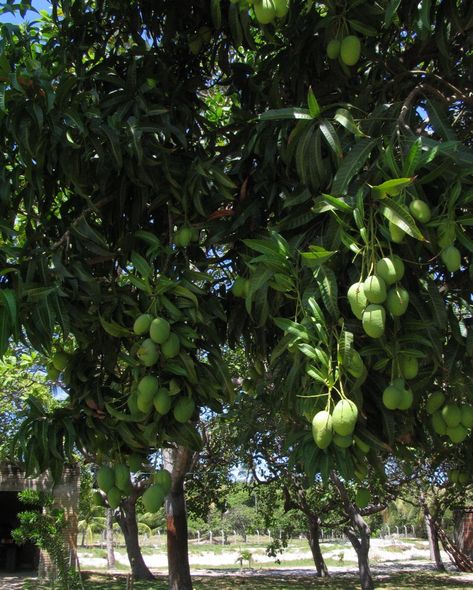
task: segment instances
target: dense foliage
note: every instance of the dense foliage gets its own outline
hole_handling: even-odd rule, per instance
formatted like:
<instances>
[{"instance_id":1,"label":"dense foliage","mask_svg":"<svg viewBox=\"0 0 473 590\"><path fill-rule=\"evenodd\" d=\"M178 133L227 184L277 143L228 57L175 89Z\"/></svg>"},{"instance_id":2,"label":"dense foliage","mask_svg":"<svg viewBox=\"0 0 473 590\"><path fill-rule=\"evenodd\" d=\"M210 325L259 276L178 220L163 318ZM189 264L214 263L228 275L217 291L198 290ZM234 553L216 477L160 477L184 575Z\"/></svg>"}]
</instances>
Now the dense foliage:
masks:
<instances>
[{"instance_id":1,"label":"dense foliage","mask_svg":"<svg viewBox=\"0 0 473 590\"><path fill-rule=\"evenodd\" d=\"M319 2L291 0L288 14L282 3L193 0L184 10L176 1L53 1L51 14L32 26L2 26L1 180L0 189L1 345L4 351L11 336L51 355L56 370L63 370L70 406L47 421L60 457L69 454L65 440L70 435L84 451L121 457L176 442L198 449L200 441L191 416L174 411L178 402L217 410L233 396L220 345L244 343L256 366L248 391L265 392L296 434L293 454L309 474L336 468L348 479L366 474L366 462L376 464L380 450L406 456L410 447L446 447L469 440L469 418L460 412L471 400L473 329L471 319L472 243L471 58L473 6L452 0L443 3L351 0ZM133 322L142 314L165 318L175 339L171 346L161 333L151 339ZM144 376L154 376L174 408L159 412L137 385ZM445 395L433 429L426 396L436 390ZM347 290L359 281L370 294L367 301ZM49 461L39 461L31 468L44 469ZM460 463L469 449L462 445Z\"/></svg>"}]
</instances>

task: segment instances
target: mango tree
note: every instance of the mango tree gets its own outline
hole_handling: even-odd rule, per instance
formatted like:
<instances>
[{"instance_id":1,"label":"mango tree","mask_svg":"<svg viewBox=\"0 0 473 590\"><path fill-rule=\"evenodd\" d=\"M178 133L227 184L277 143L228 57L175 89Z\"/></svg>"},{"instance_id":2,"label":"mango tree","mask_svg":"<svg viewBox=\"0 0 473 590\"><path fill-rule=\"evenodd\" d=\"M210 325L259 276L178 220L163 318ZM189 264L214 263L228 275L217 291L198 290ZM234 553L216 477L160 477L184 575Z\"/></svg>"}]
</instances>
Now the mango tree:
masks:
<instances>
[{"instance_id":1,"label":"mango tree","mask_svg":"<svg viewBox=\"0 0 473 590\"><path fill-rule=\"evenodd\" d=\"M40 470L61 462L74 446L102 454L103 461L122 466L132 456L164 447L196 449L201 445L193 424L201 406L218 410L233 394L219 346L244 342L255 364L254 385L267 384L276 408L305 419L299 450L307 473L364 479L368 462L382 471L378 450L404 457L410 447L470 445L472 348L471 279L472 170L470 57L473 7L453 1L438 3L284 0L193 0L183 9L178 2L55 1L37 26L2 26L1 95L0 269L0 349L5 350L10 336L51 355L53 368L64 373L70 404L44 421L32 419L24 433L37 444L30 468ZM171 587L191 588L188 572L179 578L171 570ZM42 434L56 443L57 455L41 451ZM363 588L373 587L368 575L361 580Z\"/></svg>"}]
</instances>

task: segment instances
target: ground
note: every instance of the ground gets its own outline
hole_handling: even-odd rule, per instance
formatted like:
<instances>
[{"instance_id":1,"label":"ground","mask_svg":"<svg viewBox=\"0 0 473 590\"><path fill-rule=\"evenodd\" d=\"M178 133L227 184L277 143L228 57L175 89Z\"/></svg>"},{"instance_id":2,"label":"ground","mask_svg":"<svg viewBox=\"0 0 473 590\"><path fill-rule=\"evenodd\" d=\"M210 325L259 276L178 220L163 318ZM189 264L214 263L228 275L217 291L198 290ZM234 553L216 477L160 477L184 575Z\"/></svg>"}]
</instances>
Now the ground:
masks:
<instances>
[{"instance_id":1,"label":"ground","mask_svg":"<svg viewBox=\"0 0 473 590\"><path fill-rule=\"evenodd\" d=\"M195 590L233 590L240 587L245 590L303 590L313 588L324 590L356 590L360 587L357 576L356 557L351 546L340 540L321 543L332 577L328 580L316 578L306 541L294 540L279 558L279 564L265 554L265 542L258 543L252 540L247 544L236 542L229 545L217 545L190 543L190 560L193 574ZM434 571L430 562L427 544L424 540L395 537L387 539L372 539L371 560L377 588L385 590L465 590L473 588L473 574L461 574L444 558L449 570L443 575ZM105 551L102 547L82 548L79 553L81 566L84 573L84 590L125 590L127 586L127 562L124 548L120 546L116 548L117 568L108 575L105 571ZM156 539L143 539L145 560L157 576L156 582L135 583L134 590L167 590L165 544L157 537ZM5 576L0 578L0 590L47 590L33 578ZM240 565L238 558L245 549L252 554L251 568L246 560Z\"/></svg>"}]
</instances>

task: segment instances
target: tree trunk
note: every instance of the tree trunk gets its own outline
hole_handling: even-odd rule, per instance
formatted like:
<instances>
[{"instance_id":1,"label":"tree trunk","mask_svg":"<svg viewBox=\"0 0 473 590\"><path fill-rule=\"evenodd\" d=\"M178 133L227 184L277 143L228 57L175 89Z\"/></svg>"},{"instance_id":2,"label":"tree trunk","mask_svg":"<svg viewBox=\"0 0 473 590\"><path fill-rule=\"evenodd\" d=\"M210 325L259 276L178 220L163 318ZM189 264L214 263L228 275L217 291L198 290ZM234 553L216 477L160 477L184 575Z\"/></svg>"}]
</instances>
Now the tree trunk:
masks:
<instances>
[{"instance_id":1,"label":"tree trunk","mask_svg":"<svg viewBox=\"0 0 473 590\"><path fill-rule=\"evenodd\" d=\"M421 504L423 509L425 525L427 530L430 554L430 559L435 563L435 568L439 571L445 571L445 567L442 560L440 552L440 547L437 528L435 521L431 514L426 502L424 494L421 494Z\"/></svg>"},{"instance_id":2,"label":"tree trunk","mask_svg":"<svg viewBox=\"0 0 473 590\"><path fill-rule=\"evenodd\" d=\"M369 526L363 518L355 505L351 502L346 489L343 483L333 471L331 474L331 480L340 493L345 512L350 520L350 525L345 528L345 532L357 554L360 581L362 590L375 590L374 582L371 573L369 561L370 537L371 532Z\"/></svg>"},{"instance_id":3,"label":"tree trunk","mask_svg":"<svg viewBox=\"0 0 473 590\"><path fill-rule=\"evenodd\" d=\"M129 559L132 575L134 580L154 580L153 575L144 561L139 543L137 520L136 519L136 504L138 495L135 490L129 497L122 501L117 519L119 525L124 536L128 558Z\"/></svg>"},{"instance_id":4,"label":"tree trunk","mask_svg":"<svg viewBox=\"0 0 473 590\"><path fill-rule=\"evenodd\" d=\"M107 569L113 569L115 566L115 557L113 543L113 510L107 507L106 512L106 527L105 534L106 538L107 560Z\"/></svg>"},{"instance_id":5,"label":"tree trunk","mask_svg":"<svg viewBox=\"0 0 473 590\"><path fill-rule=\"evenodd\" d=\"M308 540L317 572L317 577L329 577L329 573L321 551L319 540L320 525L320 521L318 517L313 515L306 515L308 524Z\"/></svg>"},{"instance_id":6,"label":"tree trunk","mask_svg":"<svg viewBox=\"0 0 473 590\"><path fill-rule=\"evenodd\" d=\"M360 581L362 590L374 590L375 586L372 578L369 561L370 535L370 529L364 520L360 515L360 518L365 524L367 530L363 532L362 528L357 527L357 531L352 527L346 527L345 532L355 550L357 555Z\"/></svg>"},{"instance_id":7,"label":"tree trunk","mask_svg":"<svg viewBox=\"0 0 473 590\"><path fill-rule=\"evenodd\" d=\"M167 525L167 550L168 556L169 590L192 590L188 551L188 538L187 519L184 492L184 480L192 460L192 452L181 446L171 449L164 449L163 455L164 468L171 472L172 478L172 488L165 501L165 505Z\"/></svg>"}]
</instances>

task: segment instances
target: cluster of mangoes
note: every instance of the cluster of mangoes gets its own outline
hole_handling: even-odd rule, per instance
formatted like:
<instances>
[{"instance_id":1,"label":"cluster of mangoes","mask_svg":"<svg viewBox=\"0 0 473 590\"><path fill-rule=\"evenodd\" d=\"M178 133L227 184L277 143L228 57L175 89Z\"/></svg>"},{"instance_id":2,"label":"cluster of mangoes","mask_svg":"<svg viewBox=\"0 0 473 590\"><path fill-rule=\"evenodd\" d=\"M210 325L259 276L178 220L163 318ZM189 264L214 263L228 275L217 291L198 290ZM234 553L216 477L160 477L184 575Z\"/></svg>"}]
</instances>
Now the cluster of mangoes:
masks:
<instances>
[{"instance_id":1,"label":"cluster of mangoes","mask_svg":"<svg viewBox=\"0 0 473 590\"><path fill-rule=\"evenodd\" d=\"M61 373L65 371L68 367L70 362L70 355L62 350L57 350L46 367L47 371L47 376L49 380L53 381L57 381Z\"/></svg>"},{"instance_id":2,"label":"cluster of mangoes","mask_svg":"<svg viewBox=\"0 0 473 590\"><path fill-rule=\"evenodd\" d=\"M137 473L142 470L142 459L136 455L131 455L127 460L126 464L120 463L113 465L102 465L98 470L96 474L96 479L99 489L106 494L108 506L113 509L117 508L120 504L123 498L128 497L132 491L131 472ZM155 512L163 505L165 497L169 492L171 488L172 482L171 474L165 469L161 469L154 472L152 476L152 483L144 493L142 498L143 504L147 512ZM103 505L103 496L98 490L95 494L95 502L99 505Z\"/></svg>"},{"instance_id":3,"label":"cluster of mangoes","mask_svg":"<svg viewBox=\"0 0 473 590\"><path fill-rule=\"evenodd\" d=\"M460 470L455 468L453 468L449 470L448 474L448 478L449 482L456 484L465 484L469 482L470 481L470 477L469 473Z\"/></svg>"},{"instance_id":4,"label":"cluster of mangoes","mask_svg":"<svg viewBox=\"0 0 473 590\"><path fill-rule=\"evenodd\" d=\"M178 335L171 332L171 326L167 319L160 317L154 317L150 314L145 313L138 316L134 323L133 330L136 335L143 336L149 336L143 340L137 352L137 356L142 364L147 367L151 367L157 363L160 353L166 359L170 359L175 357L179 354L180 348L180 341Z\"/></svg>"},{"instance_id":5,"label":"cluster of mangoes","mask_svg":"<svg viewBox=\"0 0 473 590\"><path fill-rule=\"evenodd\" d=\"M358 409L355 403L348 399L341 399L335 405L332 412L325 410L317 412L313 418L312 423L312 432L315 443L321 449L327 449L332 442L337 446L341 448L347 448L353 445L354 440L353 435L358 417Z\"/></svg>"},{"instance_id":6,"label":"cluster of mangoes","mask_svg":"<svg viewBox=\"0 0 473 590\"><path fill-rule=\"evenodd\" d=\"M272 23L277 18L284 18L289 10L289 0L252 0L253 8L256 19L259 23L264 25ZM241 0L230 0L234 3L239 3L246 7L249 3L244 0L241 3Z\"/></svg>"},{"instance_id":7,"label":"cluster of mangoes","mask_svg":"<svg viewBox=\"0 0 473 590\"><path fill-rule=\"evenodd\" d=\"M169 413L172 407L175 420L180 423L185 423L190 419L195 409L195 401L187 395L179 396L173 406L172 397L177 391L172 392L161 384L157 376L148 373L139 380L136 392L129 395L128 404L131 414L141 412L147 415L154 410L161 415L165 415ZM141 314L135 320L133 330L135 334L141 336L148 335L149 337L142 341L136 355L145 367L150 367L156 364L160 354L165 359L171 359L177 356L180 350L180 340L178 335L172 332L170 323L164 317L154 317L150 314Z\"/></svg>"},{"instance_id":8,"label":"cluster of mangoes","mask_svg":"<svg viewBox=\"0 0 473 590\"><path fill-rule=\"evenodd\" d=\"M406 313L409 302L409 293L405 288L398 284L404 275L404 264L398 256L384 257L377 261L374 274L369 275L365 280L352 284L348 290L347 295L349 304L354 315L361 320L364 331L369 336L376 339L382 337L385 331L386 309L394 317L399 317ZM381 304L385 304L386 308Z\"/></svg>"},{"instance_id":9,"label":"cluster of mangoes","mask_svg":"<svg viewBox=\"0 0 473 590\"><path fill-rule=\"evenodd\" d=\"M448 436L451 442L457 444L463 442L470 432L473 427L473 406L466 404L461 406L454 403L445 403L446 399L445 394L439 390L430 394L427 400L426 409L431 416L432 427L439 436Z\"/></svg>"},{"instance_id":10,"label":"cluster of mangoes","mask_svg":"<svg viewBox=\"0 0 473 590\"><path fill-rule=\"evenodd\" d=\"M119 463L112 466L108 465L102 465L98 470L96 474L97 485L106 495L108 504L110 508L114 509L118 507L124 497L128 497L132 490L132 485L130 475L130 464ZM96 494L96 503L102 504L102 497L99 491Z\"/></svg>"},{"instance_id":11,"label":"cluster of mangoes","mask_svg":"<svg viewBox=\"0 0 473 590\"><path fill-rule=\"evenodd\" d=\"M449 220L443 220L437 227L437 244L440 250L440 257L448 272L457 272L461 267L461 253L454 245L456 237L455 223ZM423 224L429 223L432 218L431 208L427 202L421 199L413 199L409 205L409 210L413 218L417 221ZM391 240L396 243L400 243L404 240L405 232L400 228L390 222L389 227Z\"/></svg>"},{"instance_id":12,"label":"cluster of mangoes","mask_svg":"<svg viewBox=\"0 0 473 590\"><path fill-rule=\"evenodd\" d=\"M361 52L361 43L359 38L355 35L348 35L340 39L335 38L330 40L326 49L328 58L333 60L340 58L342 63L348 66L354 66L359 60Z\"/></svg>"}]
</instances>

